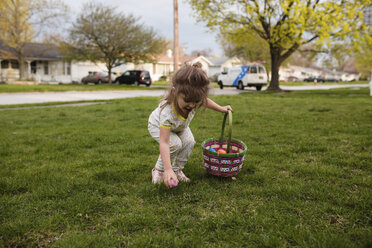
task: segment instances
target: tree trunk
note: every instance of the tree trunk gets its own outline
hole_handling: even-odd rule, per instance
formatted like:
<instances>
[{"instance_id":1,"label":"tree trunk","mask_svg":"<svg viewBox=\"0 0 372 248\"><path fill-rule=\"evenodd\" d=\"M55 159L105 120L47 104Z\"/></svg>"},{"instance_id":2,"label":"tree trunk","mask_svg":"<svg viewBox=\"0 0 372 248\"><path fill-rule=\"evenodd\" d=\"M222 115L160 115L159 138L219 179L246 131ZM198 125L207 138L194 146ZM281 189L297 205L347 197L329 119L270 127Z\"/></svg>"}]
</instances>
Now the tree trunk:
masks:
<instances>
[{"instance_id":1,"label":"tree trunk","mask_svg":"<svg viewBox=\"0 0 372 248\"><path fill-rule=\"evenodd\" d=\"M279 86L279 68L281 63L280 56L280 51L271 47L270 46L271 60L271 79L269 87L268 86L267 90L281 90Z\"/></svg>"},{"instance_id":2,"label":"tree trunk","mask_svg":"<svg viewBox=\"0 0 372 248\"><path fill-rule=\"evenodd\" d=\"M110 66L112 65L108 66L108 75L109 79L108 77L108 82L111 86L112 83L112 80L111 76L112 66Z\"/></svg>"},{"instance_id":3,"label":"tree trunk","mask_svg":"<svg viewBox=\"0 0 372 248\"><path fill-rule=\"evenodd\" d=\"M24 80L25 78L25 60L23 54L18 54L19 71L19 80Z\"/></svg>"}]
</instances>

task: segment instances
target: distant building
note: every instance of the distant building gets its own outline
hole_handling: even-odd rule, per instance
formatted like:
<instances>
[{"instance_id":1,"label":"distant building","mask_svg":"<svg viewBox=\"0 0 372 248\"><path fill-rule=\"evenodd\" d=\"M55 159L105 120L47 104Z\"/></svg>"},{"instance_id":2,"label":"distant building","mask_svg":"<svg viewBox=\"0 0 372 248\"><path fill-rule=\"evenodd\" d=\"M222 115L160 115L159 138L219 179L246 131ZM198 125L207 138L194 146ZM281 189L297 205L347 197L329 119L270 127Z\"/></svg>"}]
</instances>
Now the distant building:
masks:
<instances>
[{"instance_id":1,"label":"distant building","mask_svg":"<svg viewBox=\"0 0 372 248\"><path fill-rule=\"evenodd\" d=\"M314 77L321 77L327 80L328 79L336 79L340 81L348 81L359 80L360 74L344 72L328 70L324 69L319 69L309 68L291 65L285 66L279 68L279 80L282 81L304 81L305 78Z\"/></svg>"},{"instance_id":2,"label":"distant building","mask_svg":"<svg viewBox=\"0 0 372 248\"><path fill-rule=\"evenodd\" d=\"M37 82L62 83L81 82L82 78L94 72L107 72L108 70L104 63L96 63L89 61L68 61L63 58L57 46L51 44L35 43L26 43L23 49L23 53L25 57L25 78L32 79ZM174 60L172 50L168 49L166 53L158 55L154 63L147 63L137 64L129 63L113 68L113 73L119 75L127 70L134 69L140 69L149 71L153 81L158 80L162 77L169 78L172 74L174 70ZM179 66L186 62L196 63L197 61L201 63L208 76L214 76L222 72L227 68L237 66L241 66L242 62L237 57L229 58L225 57L221 58L198 56L179 56ZM16 51L0 42L0 81L14 81L19 79L19 64L16 55Z\"/></svg>"},{"instance_id":3,"label":"distant building","mask_svg":"<svg viewBox=\"0 0 372 248\"><path fill-rule=\"evenodd\" d=\"M25 59L25 77L28 79L32 79L38 82L61 83L70 83L74 81L80 82L82 77L86 76L89 72L96 71L102 71L106 69L105 65L102 63L82 62L75 62L77 61L70 62L63 59L57 46L51 44L33 43L26 43L23 48L23 52ZM0 71L0 81L11 81L18 80L19 76L19 64L17 60L15 49L6 46L0 41L0 64L1 62Z\"/></svg>"},{"instance_id":4,"label":"distant building","mask_svg":"<svg viewBox=\"0 0 372 248\"><path fill-rule=\"evenodd\" d=\"M223 57L222 58L208 57L207 59L212 63L209 65L208 76L213 76L217 74L219 74L225 70L224 68L227 68L237 66L241 66L242 64L242 62L236 57L231 58Z\"/></svg>"},{"instance_id":5,"label":"distant building","mask_svg":"<svg viewBox=\"0 0 372 248\"><path fill-rule=\"evenodd\" d=\"M136 64L130 63L126 64L127 69L138 69L145 70L149 71L151 76L153 80L158 80L162 77L169 78L174 71L174 59L173 54L171 49L168 49L166 54L161 54L157 56L155 63L150 63ZM202 64L204 71L208 72L211 62L203 56L179 56L179 66L182 66L185 62L189 62L194 63L198 61Z\"/></svg>"}]
</instances>

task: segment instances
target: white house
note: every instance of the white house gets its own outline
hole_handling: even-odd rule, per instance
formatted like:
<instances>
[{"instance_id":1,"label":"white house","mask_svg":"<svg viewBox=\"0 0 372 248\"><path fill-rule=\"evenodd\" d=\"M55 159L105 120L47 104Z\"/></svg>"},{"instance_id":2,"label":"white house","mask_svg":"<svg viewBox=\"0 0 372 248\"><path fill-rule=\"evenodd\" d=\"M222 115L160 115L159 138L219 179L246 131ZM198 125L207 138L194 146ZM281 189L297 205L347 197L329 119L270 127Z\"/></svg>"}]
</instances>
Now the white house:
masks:
<instances>
[{"instance_id":1,"label":"white house","mask_svg":"<svg viewBox=\"0 0 372 248\"><path fill-rule=\"evenodd\" d=\"M25 56L25 77L29 79L33 79L38 82L48 82L63 83L80 82L82 77L86 76L89 72L96 71L107 71L106 67L103 63L81 62L71 62L63 60L57 47L51 44L31 43L26 43L23 49L23 52ZM14 49L5 46L0 41L0 49L3 53L0 53L0 81L11 81L19 79L19 64L16 58Z\"/></svg>"},{"instance_id":2,"label":"white house","mask_svg":"<svg viewBox=\"0 0 372 248\"><path fill-rule=\"evenodd\" d=\"M224 71L224 68L227 68L237 66L241 66L242 64L242 62L236 57L231 58L223 57L221 58L211 57L206 58L212 63L209 65L208 76L213 76L220 73Z\"/></svg>"},{"instance_id":3,"label":"white house","mask_svg":"<svg viewBox=\"0 0 372 248\"><path fill-rule=\"evenodd\" d=\"M321 77L325 79L336 79L340 81L346 81L359 80L360 74L355 74L344 72L334 71L323 69L308 68L297 66L291 65L289 65L284 67L280 67L279 72L279 80L282 81L302 81L306 78L311 77Z\"/></svg>"},{"instance_id":4,"label":"white house","mask_svg":"<svg viewBox=\"0 0 372 248\"><path fill-rule=\"evenodd\" d=\"M156 59L157 63L152 63L136 64L130 63L126 64L126 69L134 69L145 70L149 71L151 76L152 80L158 80L163 76L168 78L174 71L174 58L171 49L168 49L166 54L160 54ZM202 64L202 68L207 72L211 63L208 59L203 56L179 56L179 66L186 62L190 62L192 63L199 62Z\"/></svg>"},{"instance_id":5,"label":"white house","mask_svg":"<svg viewBox=\"0 0 372 248\"><path fill-rule=\"evenodd\" d=\"M37 43L27 43L24 47L23 52L25 56L26 78L35 80L36 82L61 83L81 82L81 79L91 72L100 71L109 71L104 63L94 63L90 61L80 62L82 61L65 61L61 55L58 48L54 45ZM166 54L161 54L156 58L157 62L153 63L136 64L130 63L113 68L113 72L121 73L127 70L134 69L141 69L149 71L153 80L157 80L163 76L168 77L174 71L172 51L169 49ZM0 55L0 81L13 81L19 79L19 65L15 55L14 49L4 46L0 41L0 51L4 51ZM208 59L203 56L194 57L188 56L179 56L180 67L186 61L194 62L199 61L207 72L211 63Z\"/></svg>"},{"instance_id":6,"label":"white house","mask_svg":"<svg viewBox=\"0 0 372 248\"><path fill-rule=\"evenodd\" d=\"M51 44L33 43L27 43L23 49L25 57L26 78L35 80L37 82L62 83L81 82L81 79L92 72L109 71L104 63L94 63L90 61L80 62L82 61L65 61L57 46ZM163 76L168 77L174 72L174 58L171 49L168 49L167 53L159 55L154 63L133 64L133 63L124 64L118 67L113 68L113 72L121 73L127 70L134 69L140 69L149 71L151 76L154 81L158 80ZM221 73L225 68L242 65L241 61L237 58L217 58L211 57L207 58L203 56L179 56L179 66L186 62L196 63L197 61L201 63L208 76L212 76ZM0 81L16 81L19 77L19 65L15 55L16 54L14 49L6 46L0 42Z\"/></svg>"}]
</instances>

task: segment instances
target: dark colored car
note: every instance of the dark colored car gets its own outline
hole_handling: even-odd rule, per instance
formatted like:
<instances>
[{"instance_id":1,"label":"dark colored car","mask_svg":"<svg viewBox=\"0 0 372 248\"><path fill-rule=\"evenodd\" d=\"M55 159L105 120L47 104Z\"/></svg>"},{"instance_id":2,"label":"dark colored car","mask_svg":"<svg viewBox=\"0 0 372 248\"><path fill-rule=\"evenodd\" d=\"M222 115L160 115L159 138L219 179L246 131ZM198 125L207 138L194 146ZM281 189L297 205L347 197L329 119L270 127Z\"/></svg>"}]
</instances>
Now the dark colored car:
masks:
<instances>
[{"instance_id":1,"label":"dark colored car","mask_svg":"<svg viewBox=\"0 0 372 248\"><path fill-rule=\"evenodd\" d=\"M305 78L304 81L307 82L325 82L325 79L321 77L316 77L310 76L312 77Z\"/></svg>"},{"instance_id":2,"label":"dark colored car","mask_svg":"<svg viewBox=\"0 0 372 248\"><path fill-rule=\"evenodd\" d=\"M108 73L104 72L90 72L89 75L82 78L81 82L84 84L92 83L97 84L107 83L109 82L109 78ZM113 82L113 75L111 78Z\"/></svg>"},{"instance_id":3,"label":"dark colored car","mask_svg":"<svg viewBox=\"0 0 372 248\"><path fill-rule=\"evenodd\" d=\"M326 82L338 82L340 81L336 78L330 78L326 79Z\"/></svg>"},{"instance_id":4,"label":"dark colored car","mask_svg":"<svg viewBox=\"0 0 372 248\"><path fill-rule=\"evenodd\" d=\"M121 75L115 79L115 83L122 84L134 84L137 86L141 85L139 84L144 84L148 87L151 85L152 81L149 72L144 70L130 70L126 71Z\"/></svg>"}]
</instances>

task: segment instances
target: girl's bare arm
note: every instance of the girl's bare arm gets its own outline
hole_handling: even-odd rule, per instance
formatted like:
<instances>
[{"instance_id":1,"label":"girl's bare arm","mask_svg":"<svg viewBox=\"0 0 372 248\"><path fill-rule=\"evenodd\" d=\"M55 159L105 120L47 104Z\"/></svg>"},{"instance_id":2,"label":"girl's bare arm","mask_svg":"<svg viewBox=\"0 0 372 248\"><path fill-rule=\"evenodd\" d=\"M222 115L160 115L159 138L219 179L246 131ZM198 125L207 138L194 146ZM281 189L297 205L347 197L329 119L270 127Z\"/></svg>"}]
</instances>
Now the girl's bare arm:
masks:
<instances>
[{"instance_id":1,"label":"girl's bare arm","mask_svg":"<svg viewBox=\"0 0 372 248\"><path fill-rule=\"evenodd\" d=\"M216 103L210 99L208 97L207 99L207 103L206 107L213 110L224 113L227 113L229 109L231 112L232 110L232 109L230 105L225 106L221 106Z\"/></svg>"},{"instance_id":2,"label":"girl's bare arm","mask_svg":"<svg viewBox=\"0 0 372 248\"><path fill-rule=\"evenodd\" d=\"M169 142L170 144L170 130L165 128L160 127L160 153L164 168L164 182L167 187L170 188L172 184L171 185L171 180L173 177L173 181L178 183L178 181L177 177L173 171L171 164Z\"/></svg>"}]
</instances>

